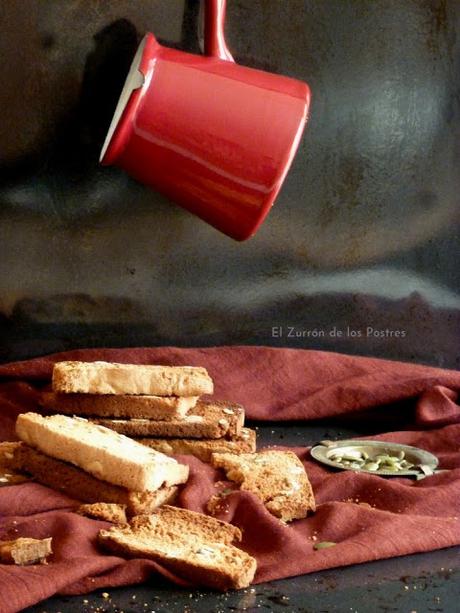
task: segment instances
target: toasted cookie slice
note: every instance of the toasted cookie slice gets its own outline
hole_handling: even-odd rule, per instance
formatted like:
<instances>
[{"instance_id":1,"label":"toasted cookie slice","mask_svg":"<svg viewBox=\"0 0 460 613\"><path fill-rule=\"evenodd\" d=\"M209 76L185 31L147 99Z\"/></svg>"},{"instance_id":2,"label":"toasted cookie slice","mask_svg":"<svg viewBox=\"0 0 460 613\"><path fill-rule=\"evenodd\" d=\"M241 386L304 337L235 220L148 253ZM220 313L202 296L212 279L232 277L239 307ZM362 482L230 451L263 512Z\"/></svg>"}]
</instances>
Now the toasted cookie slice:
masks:
<instances>
[{"instance_id":1,"label":"toasted cookie slice","mask_svg":"<svg viewBox=\"0 0 460 613\"><path fill-rule=\"evenodd\" d=\"M213 453L211 461L212 465L225 471L228 479L239 484L241 489L253 492L265 505L268 511L285 522L306 517L308 512L315 510L315 503L313 491L304 468L298 457L290 451L266 450L258 453L245 453L238 455L227 453ZM211 508L213 507L211 498Z\"/></svg>"},{"instance_id":2,"label":"toasted cookie slice","mask_svg":"<svg viewBox=\"0 0 460 613\"><path fill-rule=\"evenodd\" d=\"M147 449L130 438L98 425L93 424L82 418L74 418L63 415L53 415L45 417L30 412L19 415L16 421L16 433L21 440L45 454L60 460L73 464L101 480L135 491L153 491L164 485L177 485L187 481L189 470L188 466L182 465L166 455Z\"/></svg>"},{"instance_id":3,"label":"toasted cookie slice","mask_svg":"<svg viewBox=\"0 0 460 613\"><path fill-rule=\"evenodd\" d=\"M240 404L213 401L215 402L200 402L193 408L183 418L165 421L133 418L129 419L110 419L90 418L92 422L114 430L121 434L134 437L178 438L209 439L234 438L240 436L244 423L244 409Z\"/></svg>"},{"instance_id":4,"label":"toasted cookie slice","mask_svg":"<svg viewBox=\"0 0 460 613\"><path fill-rule=\"evenodd\" d=\"M170 396L196 396L213 393L213 382L206 369L201 367L123 364L98 361L93 362L71 361L64 361L55 363L53 370L52 379L53 391L67 393L104 394L122 394Z\"/></svg>"},{"instance_id":5,"label":"toasted cookie slice","mask_svg":"<svg viewBox=\"0 0 460 613\"><path fill-rule=\"evenodd\" d=\"M205 462L210 462L212 454L217 452L235 454L247 452L254 452L256 448L256 432L248 428L243 428L240 435L231 439L193 439L171 438L141 438L135 439L140 443L167 455L193 455L201 460Z\"/></svg>"},{"instance_id":6,"label":"toasted cookie slice","mask_svg":"<svg viewBox=\"0 0 460 613\"><path fill-rule=\"evenodd\" d=\"M71 415L92 416L111 418L143 418L159 420L175 420L183 418L196 404L199 396L183 397L173 396L135 395L106 395L71 393L73 394L46 391L41 394L40 405L48 412Z\"/></svg>"},{"instance_id":7,"label":"toasted cookie slice","mask_svg":"<svg viewBox=\"0 0 460 613\"><path fill-rule=\"evenodd\" d=\"M111 503L121 505L126 507L128 515L148 514L163 504L173 502L179 489L175 486L164 486L154 491L137 492L103 481L68 463L52 458L33 448L23 443L18 443L14 451L13 468L28 473L39 483L62 492L72 498L89 503Z\"/></svg>"},{"instance_id":8,"label":"toasted cookie slice","mask_svg":"<svg viewBox=\"0 0 460 613\"><path fill-rule=\"evenodd\" d=\"M98 538L101 544L112 551L131 557L146 557L160 563L178 575L196 584L222 590L246 588L253 580L257 564L255 559L245 552L233 545L233 541L242 539L238 528L202 514L182 509L165 506L149 516L134 517L129 525L101 531Z\"/></svg>"}]
</instances>

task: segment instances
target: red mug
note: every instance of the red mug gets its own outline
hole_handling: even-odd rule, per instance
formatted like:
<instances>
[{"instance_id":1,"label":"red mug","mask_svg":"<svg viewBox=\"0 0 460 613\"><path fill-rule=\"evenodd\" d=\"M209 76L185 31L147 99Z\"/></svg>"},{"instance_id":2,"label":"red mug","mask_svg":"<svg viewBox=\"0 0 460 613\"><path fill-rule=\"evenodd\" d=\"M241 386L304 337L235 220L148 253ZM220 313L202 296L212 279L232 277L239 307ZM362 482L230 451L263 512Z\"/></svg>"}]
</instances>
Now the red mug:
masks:
<instances>
[{"instance_id":1,"label":"red mug","mask_svg":"<svg viewBox=\"0 0 460 613\"><path fill-rule=\"evenodd\" d=\"M298 146L306 121L310 99L309 86L300 81L236 64L226 46L223 33L226 0L205 0L205 56L196 55L161 46L149 32L140 44L124 86L99 159L103 165L115 164L142 183L148 185L234 239L245 240L254 234L269 211L282 185Z\"/></svg>"}]
</instances>

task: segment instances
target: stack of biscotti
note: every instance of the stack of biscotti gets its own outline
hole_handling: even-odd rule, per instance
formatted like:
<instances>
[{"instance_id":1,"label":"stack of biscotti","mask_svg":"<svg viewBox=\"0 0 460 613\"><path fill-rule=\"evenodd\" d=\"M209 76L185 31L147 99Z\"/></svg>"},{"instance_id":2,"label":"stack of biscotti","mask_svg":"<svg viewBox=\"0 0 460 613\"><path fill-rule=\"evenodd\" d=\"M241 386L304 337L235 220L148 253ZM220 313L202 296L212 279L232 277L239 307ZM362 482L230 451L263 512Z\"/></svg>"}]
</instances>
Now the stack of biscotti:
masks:
<instances>
[{"instance_id":1,"label":"stack of biscotti","mask_svg":"<svg viewBox=\"0 0 460 613\"><path fill-rule=\"evenodd\" d=\"M132 557L150 558L180 576L195 584L202 585L222 590L246 588L253 580L257 565L256 559L232 544L241 540L242 536L241 532L237 527L200 513L165 505L150 515L134 517L129 524L100 531L98 539L103 546L115 553Z\"/></svg>"},{"instance_id":2,"label":"stack of biscotti","mask_svg":"<svg viewBox=\"0 0 460 613\"><path fill-rule=\"evenodd\" d=\"M62 415L43 416L36 413L26 413L18 416L16 423L16 432L20 440L13 449L12 468L28 473L40 483L62 491L72 497L88 503L106 502L122 505L128 516L151 512L162 504L173 501L179 485L188 481L189 467L167 456L146 447L105 427L91 423L84 419Z\"/></svg>"},{"instance_id":3,"label":"stack of biscotti","mask_svg":"<svg viewBox=\"0 0 460 613\"><path fill-rule=\"evenodd\" d=\"M53 370L52 391L42 393L41 405L46 411L75 415L86 418L91 422L131 437L143 444L168 455L179 454L192 454L208 462L213 452L239 453L255 451L255 432L244 427L244 410L242 406L234 403L201 400L201 395L213 393L213 381L203 367L119 364L104 362L73 362L57 362Z\"/></svg>"}]
</instances>

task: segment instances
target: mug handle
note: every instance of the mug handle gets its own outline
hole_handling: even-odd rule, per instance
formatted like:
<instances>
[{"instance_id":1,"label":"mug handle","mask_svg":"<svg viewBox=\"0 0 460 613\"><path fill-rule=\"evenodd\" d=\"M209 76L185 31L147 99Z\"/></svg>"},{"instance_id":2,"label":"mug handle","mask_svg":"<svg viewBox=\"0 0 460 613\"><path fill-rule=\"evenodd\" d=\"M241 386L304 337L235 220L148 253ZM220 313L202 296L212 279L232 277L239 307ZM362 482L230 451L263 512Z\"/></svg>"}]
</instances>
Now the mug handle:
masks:
<instances>
[{"instance_id":1,"label":"mug handle","mask_svg":"<svg viewBox=\"0 0 460 613\"><path fill-rule=\"evenodd\" d=\"M226 8L226 0L205 0L204 22L204 51L206 55L223 60L234 62L234 60L226 45L224 33L224 28Z\"/></svg>"}]
</instances>

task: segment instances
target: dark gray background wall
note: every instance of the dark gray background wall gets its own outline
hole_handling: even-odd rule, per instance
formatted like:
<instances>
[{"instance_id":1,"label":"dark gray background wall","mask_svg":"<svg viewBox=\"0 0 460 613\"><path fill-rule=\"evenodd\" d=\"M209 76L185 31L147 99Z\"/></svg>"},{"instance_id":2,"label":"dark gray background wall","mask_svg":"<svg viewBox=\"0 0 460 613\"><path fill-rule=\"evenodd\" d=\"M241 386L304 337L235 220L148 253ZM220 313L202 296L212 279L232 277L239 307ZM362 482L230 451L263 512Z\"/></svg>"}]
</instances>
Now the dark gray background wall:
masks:
<instances>
[{"instance_id":1,"label":"dark gray background wall","mask_svg":"<svg viewBox=\"0 0 460 613\"><path fill-rule=\"evenodd\" d=\"M203 345L226 343L254 343L328 349L457 367L460 331L458 232L460 180L460 2L451 0L228 0L227 32L229 46L240 63L305 79L314 91L311 118L294 164L275 206L260 232L246 244L232 241L113 168L98 168L97 155L138 40L149 29L165 44L197 52L198 2L179 0L7 0L0 1L0 360L5 361L74 347L162 344Z\"/></svg>"}]
</instances>

